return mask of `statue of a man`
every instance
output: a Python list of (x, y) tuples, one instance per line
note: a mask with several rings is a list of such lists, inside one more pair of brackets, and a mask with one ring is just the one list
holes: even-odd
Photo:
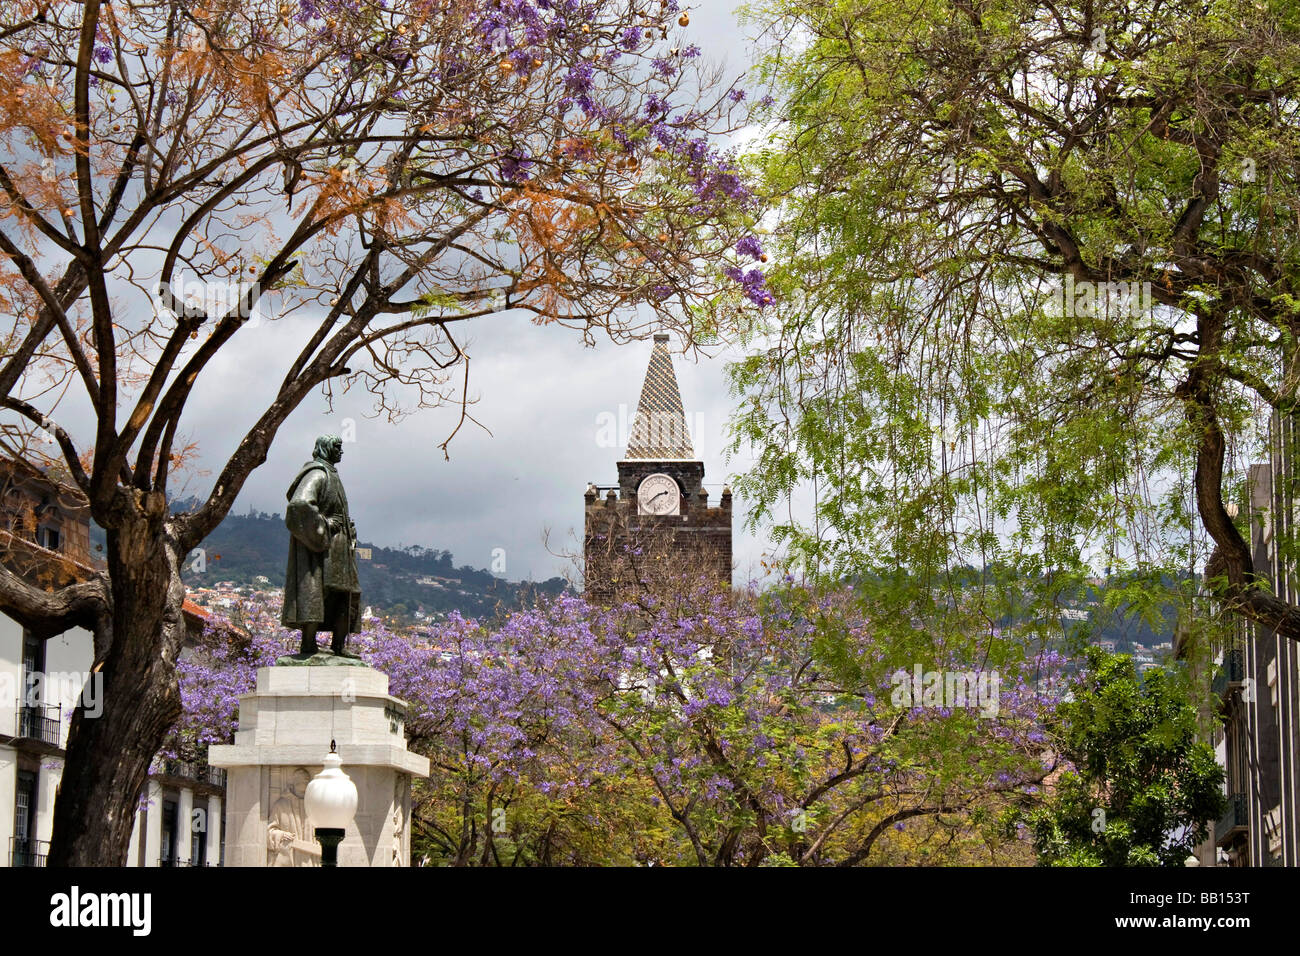
[(284, 626), (302, 631), (300, 657), (318, 654), (317, 633), (322, 629), (333, 633), (331, 650), (334, 655), (353, 657), (345, 654), (346, 636), (357, 631), (360, 614), (360, 591), (355, 554), (355, 529), (349, 515), (346, 494), (335, 467), (342, 457), (342, 440), (335, 435), (317, 438), (312, 460), (304, 465), (287, 490), (286, 524), (291, 534), (282, 616)]
[(304, 796), (311, 776), (305, 768), (297, 768), (293, 772), (284, 794), (273, 804), (268, 825), (268, 865), (274, 867), (319, 866), (321, 849), (310, 830), (306, 812)]

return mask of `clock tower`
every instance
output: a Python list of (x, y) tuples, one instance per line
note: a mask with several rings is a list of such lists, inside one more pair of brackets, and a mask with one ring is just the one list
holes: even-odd
[(732, 495), (725, 486), (716, 506), (710, 506), (704, 483), (704, 463), (695, 457), (668, 345), (669, 336), (656, 333), (625, 456), (617, 462), (618, 484), (606, 486), (589, 485), (585, 494), (584, 575), (587, 598), (603, 603), (627, 599), (667, 579), (682, 575), (708, 578), (729, 586), (732, 567), (731, 520)]

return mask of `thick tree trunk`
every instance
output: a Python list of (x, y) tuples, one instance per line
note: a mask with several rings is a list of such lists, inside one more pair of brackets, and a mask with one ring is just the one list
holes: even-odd
[[(1238, 531), (1224, 505), (1222, 491), (1226, 441), (1219, 422), (1214, 397), (1215, 382), (1210, 363), (1201, 362), (1194, 365), (1176, 393), (1187, 401), (1186, 414), (1189, 422), (1200, 431), (1194, 478), (1197, 508), (1204, 527), (1215, 543), (1215, 548), (1205, 568), (1205, 578), (1211, 592), (1224, 608), (1287, 639), (1300, 641), (1300, 609), (1275, 595), (1254, 568), (1250, 546)], [(1215, 355), (1223, 342), (1224, 314), (1219, 310), (1197, 317), (1202, 354)]]
[[(164, 524), (138, 517), (122, 528), (108, 533), (107, 551), (113, 603), (111, 635), (95, 634), (97, 665), (104, 675), (102, 714), (96, 718), (87, 717), (79, 703), (73, 715), (64, 770), (55, 807), (50, 866), (125, 866), (133, 825), (152, 759), (182, 711), (175, 667), (185, 631), (182, 609), (184, 596), (175, 544)], [(161, 807), (149, 807), (149, 813), (161, 813)]]

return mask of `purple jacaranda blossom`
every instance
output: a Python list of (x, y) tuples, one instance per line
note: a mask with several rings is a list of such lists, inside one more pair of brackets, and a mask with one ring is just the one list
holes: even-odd
[(528, 180), (530, 175), (527, 170), (534, 165), (534, 161), (516, 152), (512, 152), (503, 157), (500, 164), (502, 176), (508, 180)]
[(578, 93), (585, 93), (591, 90), (593, 86), (594, 68), (590, 62), (584, 62), (571, 67), (564, 78), (565, 89)]
[(757, 268), (745, 271), (735, 267), (728, 266), (723, 269), (724, 275), (741, 285), (743, 295), (751, 302), (760, 307), (764, 307), (771, 304), (775, 300), (771, 293), (765, 286), (765, 277), (761, 270)]
[[(738, 845), (752, 856), (766, 852), (753, 818), (755, 804), (773, 824), (819, 793), (809, 811), (826, 821), (849, 809), (849, 823), (870, 829), (874, 805), (866, 803), (859, 818), (846, 801), (878, 791), (924, 790), (926, 742), (947, 736), (953, 752), (978, 754), (968, 787), (1042, 779), (1044, 748), (1028, 741), (1054, 701), (1029, 690), (994, 720), (980, 720), (961, 708), (897, 707), (888, 694), (861, 695), (811, 663), (819, 636), (812, 617), (835, 619), (845, 634), (858, 635), (844, 650), (868, 687), (884, 685), (897, 663), (878, 642), (851, 590), (818, 592), (791, 579), (762, 592), (729, 590), (691, 579), (645, 599), (600, 607), (569, 593), (512, 611), (489, 623), (450, 613), (445, 620), (401, 629), (370, 619), (351, 645), (368, 663), (389, 676), (391, 693), (407, 703), (406, 731), (411, 748), (430, 757), (438, 771), (427, 783), (422, 812), (467, 813), (480, 832), (491, 801), (504, 793), (537, 801), (543, 819), (563, 820), (578, 807), (582, 820), (596, 812), (600, 793), (622, 806), (637, 799), (649, 814), (684, 807), (711, 863), (731, 826), (739, 827)], [(213, 625), (193, 652), (178, 662), (184, 712), (170, 752), (230, 739), (236, 725), (238, 696), (252, 688), (257, 669), (295, 647), (297, 635), (279, 626), (278, 598), (265, 595), (237, 609), (243, 636)], [(973, 670), (963, 658), (947, 659), (940, 641), (932, 667)], [(842, 775), (847, 761), (855, 773), (840, 785), (819, 791), (817, 784)], [(673, 816), (664, 815), (656, 830), (681, 835)], [(692, 843), (682, 838), (678, 849), (698, 864)], [(1041, 661), (1024, 666), (1038, 683)]]

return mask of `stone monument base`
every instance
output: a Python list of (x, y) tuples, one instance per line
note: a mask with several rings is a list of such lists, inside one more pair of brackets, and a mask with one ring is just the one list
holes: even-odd
[(339, 866), (409, 866), (411, 780), (429, 775), (428, 758), (407, 751), (404, 730), (406, 704), (388, 693), (388, 676), (364, 664), (304, 665), (259, 668), (255, 692), (240, 696), (239, 725), (233, 745), (213, 745), (209, 753), (209, 764), (227, 769), (225, 862), (227, 866), (319, 866), (319, 849), (299, 793), (302, 776), (315, 777), (334, 739), (345, 770), (358, 788), (358, 810), (338, 851)]

